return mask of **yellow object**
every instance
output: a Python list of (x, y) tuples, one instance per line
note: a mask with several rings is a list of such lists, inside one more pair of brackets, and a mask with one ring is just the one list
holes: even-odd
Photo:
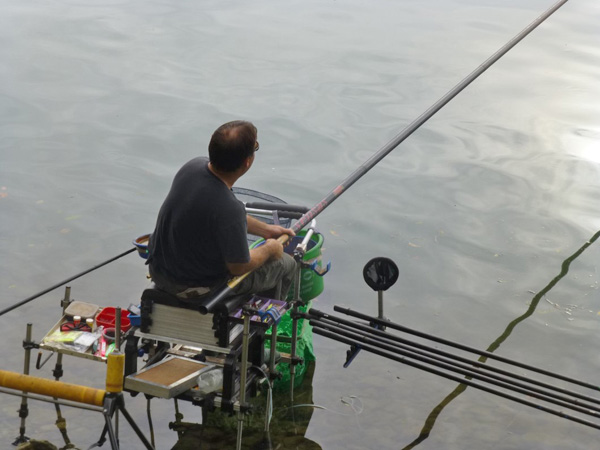
[(106, 391), (94, 388), (47, 379), (3, 370), (0, 370), (0, 386), (11, 389), (48, 396), (81, 403), (97, 406), (103, 406)]
[(106, 391), (112, 393), (120, 393), (123, 389), (123, 380), (125, 356), (124, 354), (117, 351), (110, 353), (107, 357)]

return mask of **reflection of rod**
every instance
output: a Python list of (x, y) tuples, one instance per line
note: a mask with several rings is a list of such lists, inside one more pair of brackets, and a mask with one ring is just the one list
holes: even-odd
[[(364, 339), (366, 343), (379, 344), (393, 346), (411, 351), (417, 354), (438, 358), (442, 361), (449, 359), (457, 362), (457, 365), (471, 369), (474, 367), (480, 370), (491, 372), (516, 379), (537, 386), (548, 389), (586, 401), (600, 405), (600, 400), (566, 389), (562, 388), (517, 374), (495, 367), (480, 361), (476, 361), (455, 355), (442, 350), (405, 339), (368, 326), (325, 314), (312, 309), (309, 314), (313, 317), (313, 311), (317, 319), (312, 319), (329, 326), (334, 327), (330, 329), (335, 332), (335, 327), (344, 331), (358, 333), (356, 339)], [(595, 407), (591, 407), (600, 411), (600, 407)], [(555, 394), (547, 393), (547, 395), (555, 396)], [(556, 398), (562, 398), (557, 395)], [(487, 376), (495, 376), (491, 374)]]
[(473, 353), (508, 364), (512, 365), (571, 383), (600, 392), (600, 387), (578, 380), (562, 375), (547, 371), (543, 369), (523, 363), (499, 356), (487, 351), (480, 350), (435, 336), (405, 327), (404, 326), (363, 314), (344, 307), (334, 306), (334, 310), (354, 317), (369, 321), (376, 324), (381, 325), (403, 332), (411, 334), (465, 351)]
[[(516, 326), (534, 313), (541, 299), (569, 272), (570, 264), (600, 237), (600, 231), (598, 231), (573, 254), (563, 261), (560, 273), (553, 279), (540, 291), (534, 296), (526, 312), (509, 323), (505, 330), (487, 349), (488, 352), (492, 352), (499, 348), (502, 343), (508, 338)], [(453, 400), (464, 392), (466, 388), (465, 384), (460, 384), (433, 409), (428, 416), (418, 437), (412, 442), (403, 448), (403, 450), (410, 450), (428, 438), (431, 431), (439, 415), (446, 406)], [(483, 356), (478, 360), (484, 362), (487, 358)]]
[[(361, 346), (367, 344), (385, 351), (391, 354), (398, 354), (446, 370), (454, 372), (492, 384), (507, 389), (574, 410), (600, 419), (600, 406), (586, 404), (576, 399), (557, 394), (557, 392), (572, 394), (568, 391), (545, 384), (544, 388), (535, 387), (535, 383), (525, 377), (506, 371), (485, 371), (486, 367), (480, 367), (468, 360), (450, 355), (440, 356), (436, 349), (421, 346), (421, 350), (399, 344), (365, 330), (354, 329), (350, 326), (341, 325), (326, 319), (312, 319), (310, 322), (313, 327), (327, 330), (353, 340)], [(578, 395), (576, 396), (592, 403), (600, 403), (597, 399)]]
[[(419, 369), (475, 388), (516, 402), (552, 414), (596, 429), (600, 429), (600, 425), (588, 420), (566, 414), (565, 413), (508, 393), (497, 390), (486, 385), (478, 383), (468, 378), (464, 378), (454, 375), (448, 373), (391, 353), (368, 344), (361, 344), (362, 349), (378, 355)], [(313, 332), (349, 345), (356, 344), (356, 341), (347, 337), (341, 335), (318, 327), (314, 327)], [(527, 392), (527, 395), (531, 395), (531, 393)]]
[(526, 312), (509, 323), (504, 332), (486, 349), (491, 352), (497, 349), (509, 336), (517, 325), (532, 315), (540, 301), (569, 271), (571, 263), (577, 258), (591, 245), (600, 237), (600, 229), (574, 253), (563, 261), (561, 265), (561, 272), (554, 278), (541, 290), (534, 296)]

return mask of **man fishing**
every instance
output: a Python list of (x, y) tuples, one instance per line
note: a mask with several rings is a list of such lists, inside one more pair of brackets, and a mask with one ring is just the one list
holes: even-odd
[[(253, 272), (233, 289), (232, 294), (259, 293), (270, 298), (275, 298), (278, 284), (281, 280), (281, 297), (285, 298), (291, 284), (295, 267), (295, 260), (283, 251), (283, 245), (275, 239), (283, 234), (294, 236), (294, 231), (277, 225), (266, 224), (246, 214), (244, 205), (235, 196), (232, 191), (233, 184), (251, 168), (258, 150), (257, 129), (252, 123), (244, 121), (232, 121), (222, 125), (213, 133), (209, 145), (209, 158), (197, 157), (186, 163), (176, 174), (169, 192), (159, 212), (155, 229), (150, 238), (148, 263), (151, 277), (158, 288), (183, 298), (209, 297), (212, 291), (222, 286), (231, 277)], [(248, 248), (247, 233), (263, 237), (265, 244), (252, 249)]]

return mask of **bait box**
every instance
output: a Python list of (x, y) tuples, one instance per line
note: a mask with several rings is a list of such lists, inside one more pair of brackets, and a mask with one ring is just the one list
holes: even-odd
[(99, 309), (99, 306), (94, 304), (78, 301), (72, 301), (65, 310), (65, 316), (69, 317), (80, 316), (83, 322), (88, 318), (94, 318)]
[[(112, 307), (105, 307), (96, 317), (96, 322), (97, 326), (104, 326), (104, 328), (115, 328), (116, 322), (116, 308)], [(124, 332), (128, 331), (131, 326), (130, 321), (128, 317), (129, 311), (122, 309), (121, 312), (121, 331)]]

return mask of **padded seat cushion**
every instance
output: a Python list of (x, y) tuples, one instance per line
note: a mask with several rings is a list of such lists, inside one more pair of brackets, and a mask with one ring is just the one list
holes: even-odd
[[(210, 300), (213, 293), (209, 293), (195, 298), (181, 298), (153, 286), (144, 290), (141, 297), (142, 305), (145, 303), (155, 303), (169, 306), (189, 309), (197, 311), (200, 307)], [(233, 296), (225, 299), (215, 308), (214, 312), (224, 313), (227, 314), (237, 308), (252, 297), (251, 293), (245, 295)]]

